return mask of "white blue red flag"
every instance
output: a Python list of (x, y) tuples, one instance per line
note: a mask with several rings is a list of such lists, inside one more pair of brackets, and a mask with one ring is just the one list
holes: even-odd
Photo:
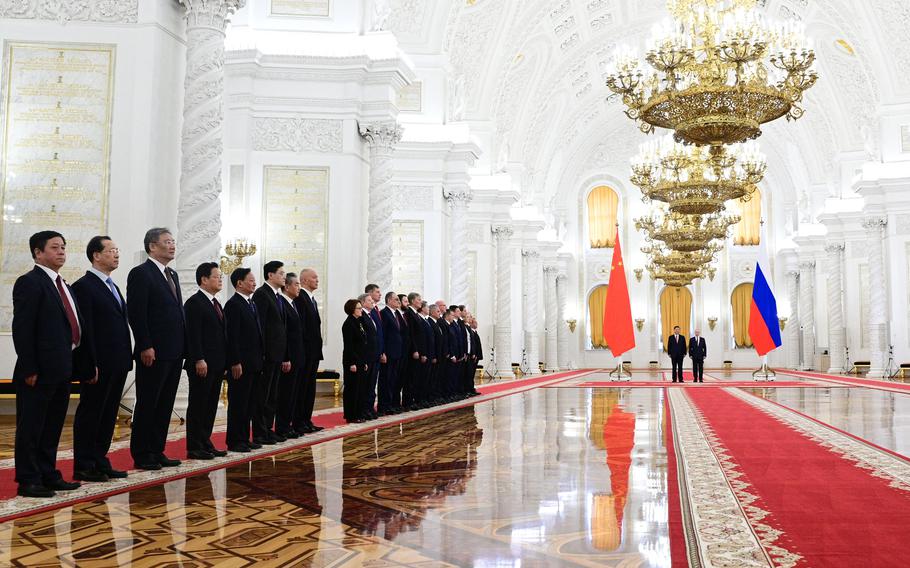
[(759, 356), (763, 356), (782, 345), (776, 301), (772, 285), (772, 275), (767, 255), (764, 235), (762, 235), (758, 254), (758, 258), (755, 273), (749, 323), (749, 334), (753, 344)]

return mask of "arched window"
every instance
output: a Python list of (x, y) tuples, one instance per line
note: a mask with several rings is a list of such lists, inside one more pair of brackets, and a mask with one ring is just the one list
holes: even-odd
[(618, 194), (612, 188), (605, 186), (597, 186), (590, 192), (587, 199), (589, 240), (591, 248), (612, 248), (615, 244), (616, 226), (619, 202)]
[(736, 200), (735, 202), (738, 209), (737, 213), (741, 216), (741, 220), (734, 226), (734, 245), (747, 246), (760, 244), (760, 234), (762, 210), (761, 200), (762, 198), (761, 192), (757, 187), (748, 201)]
[(606, 349), (608, 346), (603, 336), (603, 323), (605, 302), (608, 288), (608, 285), (599, 285), (592, 290), (588, 299), (591, 344), (593, 348), (598, 349), (602, 348)]
[(736, 348), (750, 348), (754, 346), (748, 331), (753, 288), (753, 283), (742, 283), (735, 287), (731, 296), (731, 300), (734, 342)]
[(662, 346), (666, 350), (666, 341), (673, 332), (673, 327), (678, 325), (681, 329), (681, 334), (686, 338), (690, 337), (692, 302), (692, 293), (685, 287), (665, 287), (660, 296), (660, 306), (662, 335), (661, 340)]

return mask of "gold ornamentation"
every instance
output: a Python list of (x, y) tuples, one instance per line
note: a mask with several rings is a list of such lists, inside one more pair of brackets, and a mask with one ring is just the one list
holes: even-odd
[(577, 323), (577, 320), (573, 318), (571, 319), (567, 319), (566, 322), (568, 326), (571, 333), (574, 333)]
[(222, 273), (228, 275), (243, 264), (244, 259), (255, 254), (257, 249), (255, 243), (242, 239), (235, 239), (228, 242), (224, 248), (226, 254), (221, 256), (220, 261), (220, 269)]
[(644, 326), (645, 320), (644, 318), (636, 318), (635, 321), (636, 327), (639, 332), (641, 332), (642, 331)]
[(708, 319), (709, 329), (713, 331), (715, 329), (718, 319), (717, 317), (709, 317)]
[(779, 322), (780, 330), (783, 331), (789, 318), (785, 317), (779, 317)]

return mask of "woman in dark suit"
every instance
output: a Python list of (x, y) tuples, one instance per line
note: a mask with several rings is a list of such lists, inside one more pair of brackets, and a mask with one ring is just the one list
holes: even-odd
[(362, 307), (359, 301), (352, 299), (344, 303), (344, 311), (348, 315), (342, 326), (344, 379), (343, 388), (343, 406), (344, 418), (349, 422), (363, 422), (364, 418), (358, 403), (359, 390), (364, 388), (369, 375), (368, 360), (368, 346), (367, 337), (361, 318), (363, 314)]

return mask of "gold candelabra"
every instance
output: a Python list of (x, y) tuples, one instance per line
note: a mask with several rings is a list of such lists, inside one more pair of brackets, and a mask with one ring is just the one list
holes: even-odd
[(573, 318), (569, 319), (567, 319), (566, 322), (568, 326), (571, 333), (574, 333), (577, 324), (577, 320)]
[(708, 320), (709, 329), (713, 331), (715, 329), (718, 319), (717, 317), (709, 317)]
[(635, 277), (638, 282), (641, 282), (643, 275), (644, 270), (641, 268), (637, 268), (633, 270)]
[(785, 317), (779, 317), (779, 322), (780, 330), (783, 331), (789, 318)]
[(642, 318), (637, 318), (633, 321), (635, 321), (636, 327), (640, 333), (643, 329), (644, 324), (646, 319)]
[(226, 243), (224, 249), (226, 254), (221, 256), (220, 261), (220, 269), (223, 274), (228, 275), (243, 264), (244, 259), (255, 254), (257, 249), (255, 243), (242, 239), (233, 239)]

